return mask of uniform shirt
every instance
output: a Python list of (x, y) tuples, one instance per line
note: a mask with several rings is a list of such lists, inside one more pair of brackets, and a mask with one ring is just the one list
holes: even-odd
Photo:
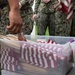
[(32, 7), (34, 0), (19, 0), (23, 8), (25, 8)]
[(36, 13), (40, 12), (45, 13), (53, 13), (54, 11), (54, 2), (58, 0), (51, 0), (47, 3), (44, 3), (43, 0), (35, 0), (35, 9), (34, 13), (38, 14)]
[(0, 0), (0, 18), (1, 16), (1, 9), (7, 5), (8, 3), (8, 1), (6, 0)]

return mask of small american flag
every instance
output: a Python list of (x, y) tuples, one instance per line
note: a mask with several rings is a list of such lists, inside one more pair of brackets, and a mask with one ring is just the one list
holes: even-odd
[[(15, 56), (14, 58), (14, 50), (10, 49), (1, 48), (2, 55), (1, 56), (1, 68), (6, 70), (13, 71), (17, 71), (18, 70), (17, 66), (18, 68), (18, 60), (16, 60)], [(11, 54), (12, 52), (13, 54)]]
[(67, 15), (66, 21), (67, 20), (68, 20), (72, 17), (73, 13), (73, 4), (72, 0), (58, 0), (60, 3), (59, 9), (60, 11), (64, 11)]

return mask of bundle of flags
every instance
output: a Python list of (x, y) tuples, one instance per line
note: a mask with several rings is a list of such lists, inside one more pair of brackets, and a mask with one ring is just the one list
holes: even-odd
[[(6, 48), (1, 48), (1, 54), (2, 52), (1, 57), (1, 68), (6, 70), (15, 72), (19, 70), (20, 70), (20, 66), (18, 62), (20, 62), (16, 59), (15, 55), (16, 56), (18, 57), (18, 53), (15, 53), (14, 50), (13, 50), (10, 48), (4, 49)], [(18, 69), (18, 67), (19, 67), (19, 68)]]
[(72, 17), (73, 13), (73, 1), (71, 0), (58, 0), (60, 4), (59, 6), (59, 10), (62, 11), (64, 11), (67, 15), (66, 21), (67, 20), (68, 20)]
[[(59, 50), (60, 49), (61, 51), (61, 48), (58, 47), (58, 48), (54, 46), (51, 46), (49, 47), (49, 43), (50, 44), (56, 44), (56, 42), (50, 39), (48, 39), (47, 43), (45, 39), (38, 39), (37, 42), (37, 44), (27, 43), (23, 44), (20, 50), (20, 56), (18, 53), (14, 52), (15, 51), (11, 48), (5, 48), (1, 47), (1, 53), (2, 51), (1, 60), (1, 68), (12, 71), (16, 72), (17, 71), (21, 70), (22, 65), (21, 67), (19, 63), (18, 65), (19, 60), (16, 59), (20, 59), (17, 57), (22, 56), (19, 58), (21, 58), (27, 62), (38, 67), (45, 68), (51, 68), (49, 67), (54, 68), (57, 66), (57, 55), (52, 53), (53, 52), (46, 52), (46, 50), (49, 50), (45, 47), (47, 47), (51, 48), (49, 49), (56, 50), (54, 49)], [(27, 48), (27, 52), (26, 49), (25, 48)], [(45, 51), (41, 51), (42, 50), (43, 50)]]
[(44, 69), (49, 68), (57, 68), (58, 66), (58, 57), (61, 61), (63, 59), (64, 61), (65, 58), (61, 53), (63, 49), (63, 47), (51, 44), (39, 43), (34, 43), (36, 44), (32, 43), (24, 43), (21, 48), (20, 51), (21, 59), (26, 61), (28, 63), (41, 68), (46, 68)]

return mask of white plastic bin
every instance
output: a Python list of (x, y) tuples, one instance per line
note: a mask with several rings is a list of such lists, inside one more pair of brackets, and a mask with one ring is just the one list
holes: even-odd
[(73, 53), (74, 65), (74, 71), (75, 69), (75, 40), (72, 44), (71, 42), (71, 48), (72, 46)]
[[(12, 40), (6, 39), (0, 39), (1, 50), (2, 52), (2, 56), (1, 60), (2, 64), (1, 65), (3, 69), (15, 72), (22, 73), (26, 75), (26, 74), (29, 75), (66, 75), (69, 71), (70, 69), (71, 71), (72, 66), (72, 62), (66, 60), (66, 58), (65, 58), (62, 60), (58, 59), (57, 64), (57, 66), (52, 68), (52, 67), (45, 68), (41, 67), (38, 67), (25, 61), (23, 58), (22, 60), (20, 47), (24, 42)], [(27, 35), (25, 36), (28, 40), (35, 41), (36, 43), (37, 39), (42, 39), (47, 41), (49, 39), (55, 41), (55, 42), (60, 44), (64, 44), (71, 40), (72, 39), (74, 38), (72, 37), (67, 37), (53, 36), (31, 36)], [(70, 57), (68, 56), (70, 55), (66, 54), (67, 57)]]

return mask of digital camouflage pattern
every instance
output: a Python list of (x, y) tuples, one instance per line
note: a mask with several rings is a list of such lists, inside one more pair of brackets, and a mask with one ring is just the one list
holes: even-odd
[(0, 18), (1, 16), (1, 10), (4, 5), (7, 4), (7, 0), (0, 0)]
[(49, 30), (49, 34), (52, 35), (54, 35), (59, 36), (57, 35), (64, 36), (69, 36), (70, 35), (71, 25), (71, 20), (70, 20), (65, 23), (64, 20), (65, 20), (67, 15), (63, 12), (58, 11), (54, 9), (55, 1), (58, 1), (56, 0), (50, 0), (50, 2), (46, 3), (45, 3), (41, 0), (35, 0), (35, 12), (33, 13), (36, 13), (38, 17), (37, 18), (36, 22), (38, 29), (38, 34), (41, 35), (45, 35), (46, 29), (48, 25)]
[(75, 0), (73, 0), (74, 10), (75, 8)]
[(74, 13), (72, 21), (71, 31), (70, 35), (73, 36), (75, 36), (75, 0), (73, 0), (74, 12)]
[(7, 7), (4, 7), (2, 10), (1, 16), (0, 27), (0, 34), (5, 34), (6, 32), (6, 26), (9, 25), (9, 20), (8, 15), (8, 11)]
[[(54, 10), (52, 6), (53, 6), (54, 1), (53, 0), (51, 0), (51, 2), (48, 2), (47, 4), (43, 2), (42, 0), (35, 0), (35, 12), (33, 12), (37, 14), (37, 20), (36, 20), (36, 23), (38, 28), (38, 33), (39, 35), (45, 35), (46, 29), (48, 25), (50, 29), (49, 29), (50, 31), (49, 31), (50, 32), (50, 35), (54, 35), (54, 31), (55, 31), (54, 17), (56, 16), (54, 15)], [(52, 2), (52, 3), (51, 3)]]
[(1, 29), (2, 27), (4, 26), (1, 27), (1, 19), (2, 12), (2, 8), (6, 6), (4, 5), (7, 5), (7, 0), (0, 0), (0, 26), (1, 28), (0, 28), (0, 33), (2, 31)]
[(21, 14), (21, 15), (23, 19), (23, 25), (22, 29), (24, 34), (29, 34), (27, 35), (31, 34), (31, 33), (33, 29), (33, 18), (32, 20), (33, 13), (32, 6), (34, 2), (34, 0), (20, 0), (20, 1), (22, 5), (21, 12), (20, 10)]
[(63, 12), (56, 11), (55, 14), (55, 35), (58, 36), (70, 36), (71, 26), (72, 19), (71, 21), (71, 19), (65, 22), (65, 21), (67, 15)]
[[(22, 30), (24, 34), (29, 34), (27, 35), (31, 34), (33, 27), (33, 18), (32, 20), (33, 12), (32, 7), (34, 0), (20, 0), (20, 1), (22, 5), (22, 6), (20, 10), (21, 15), (23, 20), (23, 25)], [(6, 29), (6, 25), (9, 25), (8, 10), (8, 8), (6, 7), (4, 8), (3, 8), (2, 12), (1, 21), (0, 28), (0, 32), (4, 34), (8, 34), (7, 30)]]

